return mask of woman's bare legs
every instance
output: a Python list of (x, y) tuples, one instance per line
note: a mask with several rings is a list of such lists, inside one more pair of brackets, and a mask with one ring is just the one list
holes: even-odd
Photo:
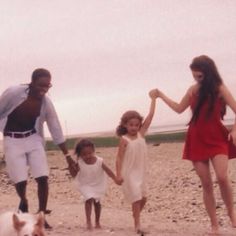
[(229, 178), (228, 177), (228, 157), (224, 155), (216, 155), (212, 160), (212, 164), (215, 171), (216, 175), (219, 185), (221, 193), (222, 198), (225, 204), (233, 227), (236, 227), (236, 215), (234, 207), (233, 198), (233, 194), (232, 189)]
[(194, 167), (201, 181), (201, 182), (203, 189), (203, 199), (205, 206), (207, 212), (210, 218), (212, 230), (211, 231), (213, 232), (210, 233), (217, 234), (219, 231), (219, 225), (217, 220), (216, 211), (216, 206), (213, 189), (213, 185), (211, 175), (210, 173), (209, 162), (203, 162), (199, 161), (197, 162), (193, 162)]

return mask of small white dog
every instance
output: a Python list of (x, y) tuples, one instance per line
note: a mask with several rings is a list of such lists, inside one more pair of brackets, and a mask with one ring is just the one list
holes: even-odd
[(41, 211), (38, 215), (34, 215), (27, 213), (21, 213), (7, 212), (0, 215), (0, 236), (46, 236), (45, 232), (44, 231), (44, 215)]

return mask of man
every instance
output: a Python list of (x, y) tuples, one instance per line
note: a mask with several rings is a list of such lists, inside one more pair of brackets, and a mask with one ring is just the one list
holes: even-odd
[[(26, 85), (21, 85), (8, 88), (0, 97), (0, 129), (3, 133), (4, 140), (3, 141), (7, 171), (11, 180), (14, 182), (16, 191), (20, 199), (19, 211), (28, 212), (28, 204), (26, 194), (26, 190), (28, 175), (28, 167), (29, 167), (32, 175), (36, 180), (38, 187), (39, 210), (47, 214), (48, 186), (48, 177), (49, 173), (46, 155), (44, 148), (43, 123), (46, 121), (50, 132), (55, 144), (57, 144), (65, 156), (70, 168), (73, 167), (73, 161), (68, 153), (60, 124), (56, 113), (52, 103), (46, 94), (51, 86), (51, 76), (49, 71), (45, 69), (36, 69), (32, 74), (31, 83)], [(45, 228), (52, 228), (45, 220)]]

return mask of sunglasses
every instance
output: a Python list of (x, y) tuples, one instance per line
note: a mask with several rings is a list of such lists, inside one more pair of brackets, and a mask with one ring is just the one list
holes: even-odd
[(36, 87), (48, 89), (52, 87), (52, 86), (51, 82), (50, 84), (47, 84), (39, 83), (35, 85)]

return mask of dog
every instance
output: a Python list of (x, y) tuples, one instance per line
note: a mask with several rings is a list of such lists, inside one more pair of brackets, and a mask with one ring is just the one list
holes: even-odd
[(46, 236), (45, 232), (44, 231), (44, 215), (41, 211), (38, 215), (34, 215), (27, 213), (23, 213), (7, 212), (0, 215), (0, 236)]

